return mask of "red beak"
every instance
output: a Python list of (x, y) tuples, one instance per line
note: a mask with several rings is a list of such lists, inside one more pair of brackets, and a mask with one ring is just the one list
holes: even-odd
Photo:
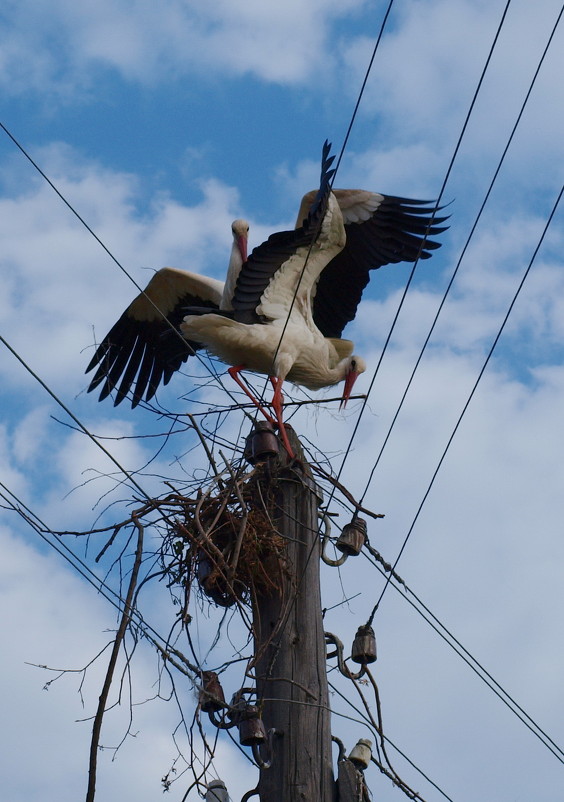
[(349, 399), (355, 382), (358, 377), (359, 373), (355, 370), (351, 369), (346, 375), (345, 380), (343, 394), (339, 408), (340, 410), (346, 407), (347, 402)]
[(239, 236), (237, 240), (237, 244), (241, 255), (242, 261), (244, 264), (247, 260), (247, 238), (244, 236)]

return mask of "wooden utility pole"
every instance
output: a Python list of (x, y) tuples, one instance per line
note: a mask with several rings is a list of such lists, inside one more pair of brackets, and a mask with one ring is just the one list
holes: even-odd
[(254, 598), (253, 618), (255, 637), (257, 696), (262, 702), (262, 718), (267, 730), (277, 730), (272, 742), (271, 766), (261, 769), (258, 789), (261, 802), (334, 802), (335, 787), (332, 768), (330, 716), (326, 670), (326, 654), (319, 582), (320, 547), (318, 529), (319, 490), (315, 484), (295, 433), (287, 426), (290, 443), (299, 461), (290, 464), (282, 447), (278, 458), (270, 459), (261, 479), (261, 508), (265, 500), (274, 531), (285, 540), (276, 588)]

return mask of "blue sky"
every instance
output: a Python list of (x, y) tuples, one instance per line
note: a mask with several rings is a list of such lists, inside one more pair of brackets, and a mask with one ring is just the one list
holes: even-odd
[[(136, 282), (145, 284), (153, 270), (167, 264), (222, 278), (228, 259), (233, 218), (249, 218), (252, 245), (293, 224), (302, 193), (317, 186), (321, 145), (327, 137), (340, 150), (387, 5), (356, 0), (268, 5), (256, 2), (82, 2), (22, 0), (3, 11), (0, 32), (1, 119)], [(556, 215), (411, 535), (397, 571), (522, 707), (564, 748), (562, 670), (564, 664), (562, 494), (564, 288), (561, 207)], [(393, 562), (533, 253), (563, 181), (564, 106), (561, 85), (564, 45), (559, 25), (489, 199), (364, 501), (385, 519), (369, 526), (370, 543)], [(136, 292), (132, 284), (5, 135), (0, 131), (0, 333), (62, 401), (139, 480), (148, 492), (163, 493), (162, 477), (178, 482), (206, 467), (205, 455), (179, 434), (156, 456), (155, 440), (134, 437), (164, 429), (154, 412), (96, 403), (83, 372), (92, 350)], [(4, 688), (9, 689), (2, 748), (11, 772), (2, 779), (10, 802), (74, 801), (84, 793), (90, 723), (75, 723), (94, 712), (104, 666), (99, 662), (89, 670), (81, 704), (76, 677), (68, 676), (42, 691), (47, 675), (25, 663), (77, 668), (86, 664), (106, 643), (116, 620), (112, 608), (8, 508), (0, 513), (0, 592), (5, 628)], [(479, 0), (395, 0), (335, 183), (414, 198), (437, 198), (506, 3)], [(549, 800), (563, 785), (562, 764), (519, 722), (395, 591), (389, 588), (374, 623), (379, 647), (377, 671), (387, 735), (454, 800)], [(343, 481), (357, 499), (365, 492), (367, 479), (520, 110), (561, 5), (557, 0), (512, 1), (443, 193), (452, 217), (440, 251), (418, 266), (343, 472)], [(131, 491), (107, 475), (115, 468), (92, 442), (70, 429), (64, 412), (2, 345), (0, 352), (0, 482), (55, 530), (87, 529), (95, 522), (122, 518)], [(156, 701), (135, 708), (134, 731), (112, 762), (110, 750), (101, 754), (99, 799), (133, 796), (141, 802), (153, 800), (176, 752), (170, 734), (178, 722), (178, 710)], [(356, 387), (367, 393), (411, 267), (387, 266), (374, 275), (354, 322), (346, 332), (370, 366)], [(382, 588), (382, 578), (363, 557), (339, 571), (323, 567), (323, 604), (330, 608), (362, 590), (360, 596), (328, 613), (327, 627), (347, 643), (367, 617)], [(319, 404), (292, 419), (297, 431), (338, 467), (361, 408), (354, 404), (343, 417), (333, 404)], [(190, 366), (158, 396), (163, 406), (184, 413), (226, 400), (203, 366)], [(234, 801), (254, 785), (254, 774), (228, 740), (220, 738), (214, 768), (227, 782)], [(147, 646), (135, 652), (135, 701), (153, 694), (157, 660)], [(334, 697), (333, 730), (350, 748), (368, 729), (341, 716), (355, 714)], [(151, 590), (145, 613), (150, 624), (165, 631), (174, 615), (165, 596)], [(429, 802), (445, 798), (392, 751), (397, 772)], [(194, 638), (204, 660), (219, 619), (202, 608), (195, 617)], [(400, 792), (372, 768), (366, 777), (375, 799), (396, 800)], [(127, 708), (106, 718), (104, 741), (117, 743), (127, 726)], [(247, 425), (233, 412), (221, 429), (227, 442), (235, 442)], [(98, 542), (70, 544), (92, 568)], [(187, 775), (171, 787), (170, 799), (181, 800)], [(186, 710), (195, 703), (188, 688)]]

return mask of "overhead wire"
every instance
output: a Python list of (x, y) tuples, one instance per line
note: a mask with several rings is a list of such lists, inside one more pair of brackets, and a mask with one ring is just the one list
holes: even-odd
[[(0, 491), (0, 497), (4, 499), (13, 511), (20, 515), (27, 524), (76, 571), (104, 598), (122, 615), (127, 606), (124, 598), (92, 571), (87, 564), (64, 543), (51, 528), (4, 484), (0, 481), (0, 486), (5, 492)], [(168, 663), (183, 671), (195, 682), (201, 677), (202, 665), (192, 665), (184, 655), (171, 646), (170, 638), (162, 635), (144, 619), (135, 603), (129, 610), (130, 616), (134, 621), (134, 631), (138, 632), (157, 648), (157, 652), (161, 654), (164, 664)], [(251, 759), (235, 740), (236, 745), (247, 759)], [(51, 535), (53, 540), (48, 537), (47, 532)], [(197, 655), (193, 656), (198, 663)]]
[[(364, 491), (359, 501), (361, 506), (394, 425), (425, 350), (467, 249), (490, 195), (527, 104), (540, 71), (557, 29), (564, 11), (562, 6), (554, 24), (539, 61), (518, 115), (493, 177), (451, 278), (413, 371), (399, 406), (371, 472)], [(475, 667), (451, 642), (450, 645), (512, 711), (555, 756), (562, 762), (562, 750), (526, 712), (491, 676), (459, 642), (454, 639), (471, 660), (487, 675), (483, 677)], [(510, 1), (506, 5), (485, 65), (454, 153), (437, 200), (437, 206), (441, 199), (473, 108), (507, 13)], [(417, 260), (411, 273), (392, 324), (359, 416), (338, 474), (337, 481), (340, 476), (369, 396), (396, 323), (417, 263)], [(502, 325), (502, 331), (505, 324), (526, 277), (525, 275)], [(560, 199), (560, 193), (541, 239), (542, 240)], [(376, 609), (393, 574), (389, 574), (384, 588), (375, 609)], [(394, 570), (407, 542), (407, 538), (392, 568)], [(427, 622), (449, 643), (448, 639), (429, 621)], [(486, 361), (488, 361), (501, 334), (501, 330)], [(540, 241), (532, 260), (527, 271), (527, 275), (540, 245)], [(447, 446), (447, 450), (458, 427), (460, 419)], [(486, 366), (485, 364), (477, 381), (479, 381)], [(463, 415), (470, 400), (469, 398), (461, 415)], [(431, 481), (431, 486), (436, 475), (436, 471)], [(373, 613), (368, 622), (372, 623)], [(420, 512), (420, 508), (416, 515), (416, 520)], [(413, 524), (407, 537), (411, 534)], [(428, 494), (424, 496), (423, 504)], [(437, 470), (442, 463), (443, 456)], [(493, 685), (488, 682), (487, 676)]]
[[(182, 672), (191, 679), (195, 686), (202, 673), (202, 668), (200, 664), (194, 665), (190, 663), (184, 655), (171, 645), (170, 637), (165, 637), (144, 619), (135, 602), (131, 605), (119, 594), (110, 587), (105, 581), (100, 579), (75, 553), (58, 538), (56, 533), (51, 529), (4, 485), (0, 483), (26, 512), (25, 514), (13, 504), (12, 506), (46, 543), (68, 562), (85, 580), (95, 588), (97, 592), (114, 606), (121, 616), (127, 609), (129, 618), (133, 620), (132, 629), (135, 638), (139, 634), (156, 647), (161, 657), (163, 665), (173, 682), (170, 667), (174, 667)], [(172, 691), (177, 700), (176, 688), (173, 683)], [(53, 541), (46, 536), (47, 532), (54, 537)], [(126, 652), (126, 659), (128, 663), (131, 658)], [(0, 492), (0, 496), (8, 500), (4, 493)], [(210, 762), (214, 756), (212, 751)]]
[[(419, 260), (419, 256), (414, 263), (405, 286), (382, 349), (367, 392), (363, 401), (352, 432), (347, 445), (336, 478), (338, 482), (344, 469), (360, 426), (361, 421), (381, 366), (384, 357), (386, 353), (414, 276)], [(464, 137), (479, 94), (504, 24), (511, 1), (507, 0), (472, 99), (458, 138), (437, 198), (435, 211), (438, 209)], [(429, 226), (433, 225), (431, 219)]]
[[(152, 502), (152, 498), (136, 480), (131, 472), (127, 471), (108, 449), (101, 443), (38, 375), (32, 369), (7, 341), (0, 334), (0, 340), (19, 362), (65, 412), (74, 422), (80, 431), (86, 435), (116, 466), (121, 473), (125, 476), (138, 491), (146, 501)], [(79, 563), (80, 567), (74, 564), (68, 555), (63, 554), (60, 548), (48, 540), (38, 528), (34, 527), (39, 534), (44, 539), (72, 565), (86, 579), (97, 588), (102, 595), (119, 609), (118, 605), (100, 588), (104, 587), (107, 591), (111, 589), (101, 580), (70, 550), (67, 551), (73, 555), (73, 559)], [(155, 634), (155, 638), (146, 632), (148, 625), (144, 624), (140, 613), (135, 609), (134, 614), (139, 619), (134, 626), (141, 629), (150, 641), (157, 645), (160, 639), (166, 646), (161, 648), (163, 653), (171, 648), (169, 643), (151, 627), (149, 627)], [(192, 672), (199, 673), (200, 669), (191, 665)], [(170, 522), (170, 517), (165, 513), (163, 517)], [(111, 591), (122, 602), (121, 596)], [(95, 581), (83, 572), (89, 572)]]
[[(133, 473), (124, 468), (109, 450), (89, 430), (68, 407), (27, 363), (24, 359), (10, 344), (4, 337), (0, 335), (0, 341), (64, 411), (76, 425), (79, 431), (86, 435), (113, 463), (145, 500), (150, 501), (151, 497), (134, 477)], [(147, 298), (154, 307), (158, 309), (157, 305), (152, 301), (94, 231), (64, 196), (56, 186), (25, 149), (0, 120), (0, 126), (12, 141), (80, 222), (95, 239), (118, 267)], [(195, 355), (205, 365), (211, 374), (220, 384), (230, 397), (235, 400), (233, 394), (224, 386), (217, 372), (204, 361), (199, 354)], [(161, 313), (166, 322), (171, 325), (162, 312)]]
[[(564, 751), (558, 745), (546, 732), (503, 687), (438, 618), (412, 589), (402, 579), (400, 588), (398, 578), (394, 577), (395, 581), (390, 581), (391, 585), (402, 598), (410, 604), (413, 608), (490, 689), (554, 755), (560, 762), (564, 764)], [(388, 574), (373, 557), (366, 557), (384, 577), (393, 576), (391, 566)], [(375, 551), (367, 544), (368, 550), (372, 556)]]
[[(102, 596), (121, 614), (125, 607), (125, 601), (122, 596), (102, 579), (71, 549), (60, 538), (40, 517), (1, 481), (0, 486), (5, 492), (0, 491), (0, 497), (4, 498), (8, 505), (16, 513), (40, 536), (49, 547), (53, 549)], [(145, 620), (137, 608), (133, 608), (130, 615), (135, 619), (135, 627), (149, 640), (154, 643), (156, 641), (162, 643), (161, 651), (170, 650), (170, 644), (168, 639), (164, 637), (151, 625)], [(201, 668), (191, 665), (184, 657), (184, 661), (196, 677), (200, 674)], [(48, 538), (47, 533), (53, 538)]]
[[(174, 327), (154, 302), (145, 292), (115, 257), (103, 242), (44, 172), (2, 122), (0, 120), (0, 126), (16, 146), (29, 161), (69, 209), (85, 227), (117, 266), (160, 313), (168, 325), (181, 337)], [(42, 386), (70, 417), (83, 433), (87, 435), (106, 455), (131, 482), (144, 497), (148, 498), (146, 493), (129, 472), (125, 470), (115, 458), (88, 430), (82, 423), (63, 403), (47, 385), (4, 338), (0, 336), (0, 340), (37, 382)], [(381, 38), (385, 23), (394, 0), (390, 1), (373, 54), (369, 69), (367, 72), (348, 132), (339, 157), (340, 162), (364, 89), (377, 48)], [(85, 565), (81, 568), (77, 566), (58, 548), (50, 544), (75, 567), (83, 577), (96, 586), (94, 582), (84, 571)], [(109, 598), (99, 587), (105, 598)], [(42, 538), (46, 536), (40, 532)], [(187, 349), (191, 350), (187, 344)]]
[[(59, 198), (102, 248), (118, 268), (129, 280), (159, 314), (172, 331), (183, 343), (189, 355), (194, 356), (219, 384), (223, 391), (228, 394), (232, 401), (236, 403), (236, 397), (224, 384), (212, 361), (203, 359), (199, 353), (193, 350), (177, 328), (171, 322), (155, 302), (138, 283), (134, 278), (115, 256), (92, 228), (59, 189), (2, 121), (0, 121), (0, 127), (24, 156), (47, 183)], [(242, 410), (247, 414), (246, 410)]]
[[(544, 61), (564, 12), (564, 6), (559, 12), (542, 53), (519, 112), (489, 186), (445, 292), (399, 405), (390, 425), (359, 502), (362, 504), (405, 399), (441, 312), (468, 247), (491, 193), (528, 102)], [(556, 743), (525, 711), (435, 617), (437, 622), (449, 635), (465, 654), (459, 651), (432, 622), (428, 620), (411, 600), (400, 594), (409, 601), (437, 632), (462, 658), (470, 667), (554, 755), (562, 762), (564, 753)], [(387, 581), (378, 603), (380, 602), (386, 587), (390, 583), (391, 573), (387, 575), (382, 571)], [(392, 572), (397, 565), (401, 551), (392, 568)], [(432, 615), (421, 601), (417, 599), (420, 604)], [(393, 320), (392, 329), (395, 324), (397, 317)], [(384, 350), (388, 343), (387, 339)]]
[[(387, 20), (393, 4), (393, 0), (389, 4), (370, 60), (354, 110), (338, 159), (332, 181), (333, 183), (350, 135), (352, 128), (367, 82), (385, 26)], [(315, 547), (314, 541), (307, 557), (306, 564), (302, 570), (302, 574), (297, 583), (294, 592), (285, 612), (285, 621), (281, 622), (281, 631), (288, 621), (293, 606), (299, 594), (300, 587)], [(472, 102), (472, 105), (467, 117), (444, 181), (437, 203), (438, 206), (459, 148), (474, 104), (486, 70), (487, 63)], [(447, 799), (452, 799), (417, 766), (394, 744), (386, 738), (395, 749), (427, 780)], [(409, 281), (397, 312), (384, 349), (385, 350), (399, 314), (418, 260), (417, 260), (413, 268)], [(510, 2), (510, 0), (508, 0), (492, 49), (488, 58), (488, 63), (492, 53)], [(307, 256), (292, 302), (292, 306), (295, 301), (299, 287), (299, 283), (307, 265)], [(284, 335), (283, 329), (278, 346), (279, 349)], [(338, 479), (343, 468), (346, 454), (337, 478)], [(355, 434), (358, 427), (358, 423), (351, 438), (351, 442)], [(288, 323), (291, 312), (291, 307), (287, 318), (286, 325)], [(377, 371), (381, 361), (380, 359), (376, 371)], [(363, 404), (363, 410), (366, 403), (366, 399)], [(264, 389), (268, 385), (265, 381)], [(374, 377), (369, 392), (374, 382)]]
[[(561, 200), (564, 190), (564, 184), (560, 190), (526, 269), (521, 279), (511, 302), (470, 393), (466, 401), (448, 440), (417, 510), (393, 565), (393, 569), (395, 569), (409, 540), (420, 514), (434, 484), (436, 478), (467, 410), (504, 330), (506, 324), (524, 284), (528, 276)], [(391, 579), (389, 577), (367, 622), (372, 621)]]
[(376, 470), (394, 427), (421, 361), (433, 333), (439, 317), (455, 280), (464, 257), (475, 232), (484, 210), (500, 172), (506, 156), (529, 100), (544, 61), (564, 12), (564, 5), (558, 15), (541, 56), (530, 84), (495, 171), (463, 247), (429, 330), (408, 381), (374, 464), (371, 470), (364, 490), (359, 501), (361, 505), (369, 488)]
[[(84, 223), (88, 229), (98, 241), (107, 252), (107, 249), (104, 244), (100, 241), (96, 234), (90, 229), (86, 223)], [(339, 157), (339, 164), (342, 155), (344, 151), (344, 148), (350, 132), (350, 127), (348, 133), (347, 131), (347, 136)], [(126, 271), (120, 266), (111, 254), (110, 255), (122, 270), (128, 275)], [(46, 179), (53, 187), (57, 193), (57, 194), (61, 195), (60, 194), (57, 189), (53, 186), (49, 180), (44, 176)], [(389, 12), (393, 2), (393, 0), (392, 1), (388, 8), (388, 12), (387, 12), (386, 17), (387, 19), (387, 15)], [(395, 324), (396, 320), (394, 320), (394, 323), (391, 330), (390, 331), (390, 337), (393, 329), (393, 327)], [(129, 276), (133, 283), (137, 286), (138, 286), (134, 280)], [(373, 380), (370, 387), (369, 394), (373, 384), (374, 382), (374, 378)], [(69, 205), (65, 199), (60, 196), (67, 205)], [(378, 362), (377, 371), (380, 365), (381, 361), (381, 360)], [(357, 104), (357, 108), (355, 108), (355, 115), (358, 108), (358, 102)], [(77, 421), (78, 424), (80, 425), (80, 424), (77, 420), (77, 419), (73, 417), (73, 420)], [(117, 463), (120, 470), (123, 470), (119, 464)], [(0, 123), (0, 124), (4, 130), (6, 130), (4, 126)], [(384, 349), (386, 348), (389, 340), (387, 340), (386, 343), (386, 345)], [(353, 438), (356, 432), (356, 428), (355, 427), (355, 432), (353, 432)], [(372, 61), (373, 61), (375, 53), (373, 53)], [(341, 471), (344, 465), (344, 459), (343, 461), (343, 465), (341, 467)], [(448, 176), (447, 174), (447, 179), (445, 179), (445, 185), (448, 178)], [(368, 73), (365, 79), (365, 83), (368, 76)], [(79, 216), (79, 219), (83, 222), (81, 218)], [(64, 411), (69, 411), (64, 408), (66, 407), (62, 407), (66, 410)], [(367, 492), (368, 486), (367, 487), (365, 493)], [(380, 36), (382, 32), (381, 30), (380, 34)], [(351, 127), (352, 125), (352, 120), (351, 122)], [(451, 163), (451, 168), (452, 166), (452, 161)], [(403, 302), (403, 297), (402, 299), (402, 304)], [(340, 470), (339, 474), (339, 476), (341, 472)], [(433, 479), (432, 481), (434, 481), (434, 476)], [(364, 86), (363, 84), (363, 88), (364, 90)], [(443, 184), (443, 188), (444, 190), (444, 186)], [(72, 207), (68, 207), (71, 208), (72, 211)], [(482, 211), (481, 209), (480, 213), (481, 215), (481, 211)], [(5, 342), (3, 339), (3, 338), (1, 339)], [(382, 355), (383, 357), (383, 353), (384, 353), (383, 351)], [(364, 410), (364, 406), (363, 404), (363, 408)], [(465, 411), (464, 409), (463, 413), (464, 415), (464, 411)], [(346, 460), (346, 456), (345, 454), (345, 458)], [(140, 289), (139, 286), (138, 289)], [(11, 347), (10, 350), (12, 350)], [(86, 432), (87, 434), (89, 433), (87, 432)], [(103, 449), (104, 451), (106, 450), (104, 449)], [(506, 9), (507, 11), (507, 6)], [(360, 97), (359, 100), (360, 102)], [(10, 133), (9, 135), (11, 136)], [(454, 161), (454, 156), (453, 159)], [(441, 197), (440, 195), (439, 198)], [(484, 203), (485, 205), (485, 200)], [(410, 279), (411, 281), (411, 276)], [(409, 282), (408, 285), (409, 287)], [(401, 309), (401, 304), (400, 307)], [(489, 355), (488, 358), (489, 360)], [(362, 410), (361, 413), (362, 415)], [(449, 443), (450, 445), (450, 440)], [(363, 496), (364, 498), (364, 493)], [(509, 6), (509, 3), (508, 4)], [(18, 146), (19, 148), (19, 145)], [(487, 201), (487, 198), (486, 199)], [(483, 207), (482, 208), (483, 210)], [(109, 254), (109, 251), (108, 252)], [(405, 298), (405, 295), (404, 296)], [(505, 322), (504, 323), (505, 325)], [(480, 375), (481, 377), (481, 374)], [(360, 416), (359, 417), (360, 419)], [(448, 449), (448, 446), (447, 447)], [(127, 476), (127, 473), (126, 474)], [(401, 556), (401, 553), (400, 554)], [(398, 558), (399, 560), (399, 557)]]
[[(337, 159), (330, 182), (330, 187), (332, 188), (348, 142), (372, 68), (394, 0), (390, 0), (382, 21), (379, 32), (357, 98)], [(273, 370), (287, 328), (289, 324), (292, 311), (295, 305), (298, 294), (309, 260), (315, 240), (315, 238), (310, 245), (294, 290), (288, 311), (272, 361)], [(261, 397), (263, 400), (268, 384), (268, 376), (263, 385)], [(323, 219), (319, 219), (317, 226), (316, 237), (322, 225)]]
[(132, 473), (122, 466), (110, 451), (100, 442), (68, 407), (27, 363), (2, 335), (0, 335), (0, 341), (12, 354), (28, 372), (63, 410), (76, 425), (82, 433), (88, 437), (110, 460), (141, 494), (147, 501), (151, 501), (151, 497), (135, 479)]
[[(488, 199), (505, 157), (521, 118), (529, 98), (543, 62), (550, 45), (558, 24), (562, 15), (562, 9), (554, 26), (540, 60), (522, 106), (491, 183), (480, 209), (478, 216), (472, 228), (472, 230), (452, 277), (440, 307), (438, 311), (430, 333), (422, 350), (424, 350), (433, 330), (449, 290), (455, 277), (467, 247)], [(498, 27), (484, 67), (458, 140), (440, 191), (437, 201), (437, 208), (443, 195), (458, 152), (484, 79), (491, 59), (505, 20), (506, 15), (510, 4), (510, 0), (508, 0)], [(525, 712), (521, 707), (514, 702), (516, 706), (532, 723), (537, 729), (533, 728), (517, 710), (513, 709), (504, 697), (491, 685), (487, 681), (465, 657), (462, 653), (457, 651), (457, 652), (471, 667), (517, 716), (541, 741), (560, 761), (561, 759), (557, 752), (553, 749), (551, 745), (544, 740), (541, 733), (560, 751), (559, 747), (544, 732)], [(367, 396), (369, 396), (396, 323), (417, 264), (417, 259), (412, 270), (391, 327), (373, 377)], [(356, 434), (362, 413), (366, 405), (367, 401), (365, 399), (349, 444), (349, 448), (345, 454), (341, 468), (337, 476), (337, 481), (341, 474), (351, 444)], [(361, 499), (359, 503), (361, 504), (368, 489), (374, 470), (373, 469), (366, 487)], [(363, 84), (362, 90), (364, 90), (368, 76), (368, 71)], [(344, 149), (343, 145), (337, 166), (341, 159)], [(370, 63), (370, 69), (374, 60), (375, 50)], [(346, 138), (347, 140), (352, 126), (352, 120)], [(415, 365), (414, 374), (417, 368), (420, 358)], [(356, 114), (359, 104), (358, 102), (354, 113)], [(496, 683), (503, 693), (505, 693), (501, 687)], [(391, 581), (389, 576), (387, 582)], [(373, 619), (371, 615), (369, 622)], [(391, 4), (387, 11), (389, 12)], [(512, 698), (507, 694), (508, 698)]]
[[(0, 335), (0, 341), (75, 423), (79, 430), (90, 438), (116, 466), (146, 500), (151, 498), (135, 479), (99, 441), (35, 372), (8, 342), (5, 338)], [(97, 241), (112, 260), (161, 315), (166, 322), (184, 342), (183, 338), (158, 307), (115, 257), (99, 237), (80, 215), (2, 122), (0, 120), (0, 126), (8, 136), (54, 191), (57, 195)], [(220, 377), (209, 367), (208, 362), (203, 360), (196, 352), (197, 358), (205, 365), (213, 377), (218, 380), (224, 391), (236, 402), (235, 396), (223, 385)], [(97, 585), (81, 569), (74, 565), (68, 556), (62, 555), (85, 578), (92, 584)], [(105, 598), (109, 599), (106, 594), (99, 590)], [(248, 413), (244, 408), (243, 413), (250, 417)], [(191, 351), (190, 347), (185, 342), (186, 348)], [(155, 642), (154, 638), (147, 636), (151, 640)], [(193, 671), (200, 672), (199, 667)], [(55, 549), (60, 553), (60, 549)], [(40, 535), (45, 538), (44, 534)]]
[(385, 28), (395, 0), (390, 0), (383, 18), (380, 28), (361, 86), (343, 141), (335, 167), (335, 176), (336, 176), (346, 149), (365, 91), (372, 69), (374, 61), (378, 51)]
[[(333, 181), (336, 175), (338, 167), (341, 161), (363, 96), (365, 91), (368, 79), (372, 69), (375, 58), (394, 0), (390, 0), (386, 11), (373, 49), (372, 54), (363, 79), (355, 105), (339, 155), (332, 180)], [(290, 614), (293, 606), (299, 594), (299, 590), (312, 555), (315, 548), (315, 541), (310, 550), (302, 570), (302, 574), (298, 579), (292, 598), (291, 603), (288, 605), (286, 622), (282, 623), (280, 630), (283, 630)], [(311, 249), (310, 247), (298, 280), (293, 296), (288, 314), (283, 328), (275, 355), (275, 358), (283, 338), (285, 329), (289, 322), (291, 312), (296, 300), (301, 280), (304, 274)], [(264, 390), (268, 382), (268, 378), (264, 385)]]
[[(446, 799), (450, 802), (454, 802), (451, 797), (444, 792), (439, 785), (435, 782), (412, 760), (385, 734), (376, 728), (364, 711), (359, 707), (333, 683), (329, 682), (329, 685), (335, 693), (339, 696), (356, 712), (359, 717), (359, 722), (367, 726), (374, 731), (375, 735), (381, 737), (396, 751), (428, 782)], [(338, 716), (345, 718), (351, 718), (342, 713), (337, 713)]]

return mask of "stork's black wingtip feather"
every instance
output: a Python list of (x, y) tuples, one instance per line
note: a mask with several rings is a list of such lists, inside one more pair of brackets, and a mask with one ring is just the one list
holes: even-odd
[[(103, 387), (100, 393), (98, 400), (100, 402), (104, 400), (109, 396), (111, 391), (114, 387), (108, 382), (106, 382)], [(93, 385), (91, 385), (91, 389), (95, 389)]]
[(100, 344), (92, 357), (85, 370), (85, 374), (87, 374), (91, 371), (98, 365), (99, 365), (101, 361), (104, 357), (102, 346), (104, 344)]
[(321, 173), (321, 182), (328, 182), (333, 177), (335, 170), (330, 170), (331, 167), (335, 159), (335, 155), (329, 156), (332, 144), (326, 139), (322, 150)]

